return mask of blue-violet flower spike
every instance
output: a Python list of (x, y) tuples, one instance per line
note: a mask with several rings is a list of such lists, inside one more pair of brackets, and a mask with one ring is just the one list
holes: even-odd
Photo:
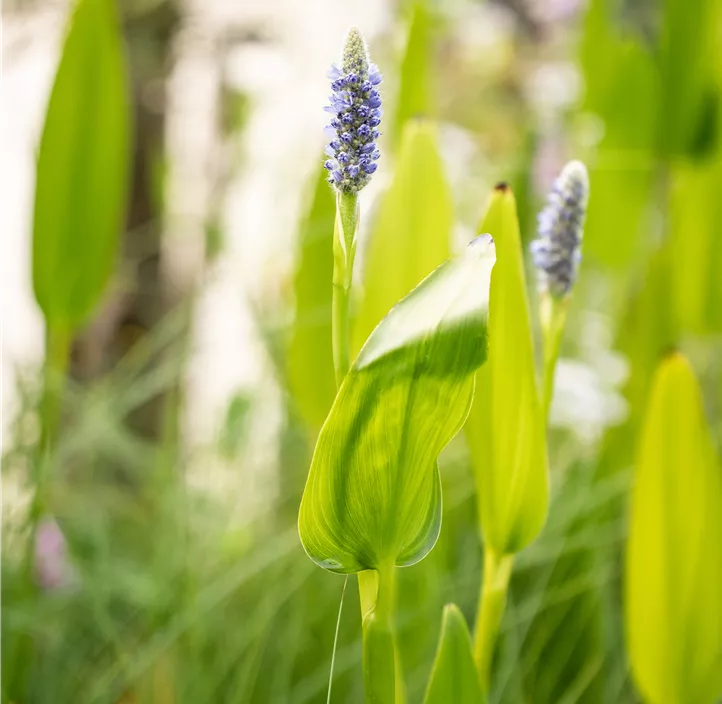
[(589, 193), (589, 181), (586, 167), (579, 160), (567, 163), (555, 181), (552, 189), (547, 198), (547, 204), (538, 216), (538, 237), (530, 244), (534, 263), (539, 273), (540, 288), (556, 298), (562, 298), (570, 291), (576, 279), (578, 267), (581, 259), (581, 247), (583, 228)]
[(335, 115), (325, 130), (332, 138), (325, 152), (331, 158), (323, 164), (330, 173), (328, 181), (337, 189), (346, 193), (356, 193), (367, 185), (377, 166), (375, 162), (380, 155), (375, 142), (380, 133), (376, 128), (380, 124), (382, 115), (381, 96), (376, 88), (383, 79), (375, 65), (370, 63), (366, 45), (358, 29), (352, 28), (347, 35), (341, 66), (334, 65), (328, 73), (333, 91), (325, 110)]

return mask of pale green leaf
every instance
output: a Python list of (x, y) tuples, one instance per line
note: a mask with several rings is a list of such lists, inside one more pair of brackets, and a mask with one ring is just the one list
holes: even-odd
[(491, 281), (489, 321), (489, 361), (477, 374), (477, 390), (465, 431), (470, 448), (477, 485), (479, 516), (485, 544), (499, 555), (518, 552), (536, 538), (544, 523), (548, 505), (548, 468), (545, 427), (537, 386), (530, 316), (515, 200), (510, 188), (502, 183), (493, 193), (482, 228), (494, 237), (498, 259)]
[(53, 327), (71, 329), (84, 321), (98, 302), (112, 272), (116, 260), (118, 236), (123, 226), (130, 152), (128, 91), (119, 24), (114, 3), (109, 0), (80, 0), (73, 15), (50, 99), (38, 157), (33, 240), (33, 284), (36, 298), (49, 324)]
[(378, 323), (394, 305), (436, 267), (448, 258), (453, 222), (453, 201), (438, 151), (435, 125), (427, 121), (417, 120), (407, 123), (392, 184), (383, 198), (367, 255), (363, 279), (364, 290), (354, 329), (353, 349), (358, 350)]
[(397, 305), (373, 332), (346, 376), (319, 436), (298, 517), (300, 537), (309, 556), (322, 567), (339, 572), (355, 572), (392, 564), (409, 565), (423, 558), (432, 548), (438, 536), (441, 519), (441, 490), (436, 456), (461, 427), (466, 418), (473, 393), (474, 373), (486, 358), (486, 325), (490, 276), (494, 261), (494, 248), (488, 237), (477, 238), (459, 258), (444, 263)]
[(327, 172), (319, 166), (317, 176), (314, 180), (313, 198), (310, 209), (301, 226), (300, 247), (294, 285), (295, 299), (295, 318), (287, 356), (289, 386), (301, 415), (312, 427), (320, 428), (330, 408), (336, 393), (332, 352), (331, 309), (333, 262), (333, 238), (336, 207), (334, 195), (326, 180)]
[(722, 179), (722, 149), (716, 159), (699, 163), (677, 162), (670, 169), (669, 206), (669, 245), (674, 263), (670, 268), (673, 290), (673, 298), (677, 322), (682, 330), (699, 333), (722, 329), (722, 318), (720, 311), (722, 300), (718, 273), (722, 259), (719, 231), (722, 223), (722, 200), (718, 196)]
[(393, 125), (394, 142), (398, 142), (406, 123), (414, 118), (431, 116), (429, 109), (433, 109), (434, 102), (431, 97), (432, 63), (431, 58), (433, 23), (431, 19), (426, 0), (415, 0), (410, 10), (410, 20), (406, 45), (400, 69), (399, 88), (397, 99), (395, 121)]
[(471, 641), (466, 622), (462, 614), (455, 604), (447, 604), (444, 609), (441, 633), (435, 658), (425, 697), (424, 704), (480, 704), (485, 702), (473, 658)]
[(643, 228), (655, 172), (659, 114), (659, 82), (652, 52), (632, 37), (624, 36), (613, 20), (614, 14), (608, 0), (591, 0), (586, 16), (580, 56), (586, 86), (584, 109), (589, 120), (587, 129), (601, 137), (588, 159), (590, 166), (590, 181), (594, 183), (594, 194), (590, 201), (584, 231), (584, 255), (586, 259), (612, 267), (625, 267), (643, 252)]
[(690, 365), (682, 355), (674, 352), (662, 362), (655, 376), (641, 438), (631, 502), (630, 532), (626, 558), (625, 613), (627, 643), (633, 674), (641, 692), (650, 704), (714, 704), (722, 694), (722, 476), (704, 416), (700, 391)]
[(704, 123), (714, 111), (711, 103), (712, 97), (712, 59), (718, 49), (718, 26), (715, 16), (715, 0), (662, 0), (663, 16), (658, 40), (659, 50), (660, 81), (662, 88), (662, 100), (660, 112), (663, 121), (662, 132), (662, 148), (665, 154), (672, 156), (694, 153), (709, 146), (710, 140), (700, 135), (700, 131), (706, 129)]

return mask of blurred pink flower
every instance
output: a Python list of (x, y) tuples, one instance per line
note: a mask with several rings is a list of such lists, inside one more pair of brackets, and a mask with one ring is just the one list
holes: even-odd
[(57, 522), (51, 517), (45, 517), (38, 523), (35, 539), (35, 572), (38, 583), (45, 591), (53, 591), (70, 586), (75, 580), (75, 571), (68, 559), (67, 542)]

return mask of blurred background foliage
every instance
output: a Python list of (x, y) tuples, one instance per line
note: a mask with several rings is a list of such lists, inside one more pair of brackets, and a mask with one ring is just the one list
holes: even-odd
[[(700, 381), (715, 447), (722, 447), (722, 10), (721, 0), (416, 0), (349, 3), (343, 10), (320, 0), (292, 6), (279, 0), (231, 10), (171, 0), (119, 2), (126, 68), (115, 66), (105, 0), (85, 0), (96, 8), (83, 59), (62, 74), (67, 108), (46, 124), (38, 165), (33, 265), (36, 297), (45, 316), (47, 345), (25, 355), (4, 341), (4, 364), (12, 373), (3, 406), (2, 701), (37, 703), (324, 702), (341, 581), (322, 572), (303, 553), (296, 530), (297, 509), (315, 438), (334, 396), (330, 335), (333, 199), (321, 172), (323, 74), (298, 78), (335, 59), (347, 24), (359, 24), (386, 79), (383, 168), (364, 198), (354, 313), (354, 349), (395, 301), (474, 233), (491, 186), (507, 180), (516, 193), (525, 243), (535, 234), (535, 214), (557, 171), (568, 158), (582, 158), (590, 168), (591, 196), (580, 279), (575, 289), (559, 367), (549, 436), (553, 500), (542, 537), (519, 556), (492, 676), (492, 703), (636, 703), (622, 637), (621, 574), (630, 473), (653, 368), (670, 346), (686, 352)], [(409, 701), (420, 701), (432, 663), (445, 602), (454, 601), (473, 623), (481, 560), (468, 448), (461, 436), (441, 455), (445, 518), (439, 544), (424, 562), (400, 572), (399, 629)], [(26, 0), (5, 3), (4, 62), (11, 73), (49, 28), (65, 24), (67, 5)], [(362, 701), (356, 581), (350, 580), (336, 663), (335, 701)], [(116, 237), (112, 200), (82, 203), (58, 196), (81, 188), (83, 178), (127, 200), (118, 258), (108, 267), (100, 236)], [(47, 215), (76, 202), (54, 270), (41, 237), (65, 224)], [(57, 441), (41, 443), (39, 417), (49, 388), (57, 390)], [(297, 36), (317, 25), (326, 43), (307, 64), (287, 46), (310, 50)], [(52, 343), (58, 335), (71, 350), (67, 382), (60, 393)], [(272, 183), (289, 216), (276, 218), (274, 201), (257, 197), (256, 184)], [(89, 299), (67, 303), (62, 290), (87, 275)], [(4, 294), (5, 337), (25, 318)], [(30, 250), (30, 226), (11, 232), (18, 250)], [(25, 256), (4, 257), (4, 272), (30, 267)], [(29, 98), (44, 111), (51, 80)], [(127, 99), (107, 77), (127, 72)], [(109, 267), (114, 271), (100, 298), (98, 280)], [(59, 171), (62, 159), (88, 167)], [(53, 144), (71, 154), (47, 158)]]

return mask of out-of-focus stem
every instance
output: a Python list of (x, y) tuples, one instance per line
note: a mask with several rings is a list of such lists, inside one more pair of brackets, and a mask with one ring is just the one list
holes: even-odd
[(568, 296), (561, 299), (553, 297), (546, 292), (541, 302), (541, 319), (543, 338), (542, 408), (545, 427), (548, 421), (550, 407), (553, 395), (555, 369), (559, 353), (566, 317), (568, 302)]
[[(45, 362), (42, 397), (40, 407), (41, 434), (39, 446), (40, 450), (35, 465), (33, 493), (27, 518), (28, 536), (24, 558), (23, 577), (28, 595), (33, 594), (37, 588), (35, 580), (35, 551), (38, 521), (46, 510), (46, 489), (48, 469), (52, 451), (56, 445), (61, 413), (62, 399), (69, 362), (72, 338), (70, 330), (62, 326), (49, 325), (46, 334), (46, 358)], [(25, 692), (27, 672), (35, 644), (31, 634), (23, 633), (11, 658), (10, 675), (8, 679), (8, 691), (12, 693)]]
[(513, 555), (498, 556), (494, 551), (487, 547), (485, 551), (483, 578), (478, 607), (474, 641), (474, 657), (484, 693), (489, 692), (491, 663), (498, 634), (506, 603), (508, 587), (513, 563)]
[(46, 338), (46, 358), (44, 374), (44, 383), (41, 414), (41, 447), (44, 454), (55, 445), (60, 417), (61, 403), (69, 361), (71, 340), (71, 335), (69, 330), (61, 326), (49, 326)]

